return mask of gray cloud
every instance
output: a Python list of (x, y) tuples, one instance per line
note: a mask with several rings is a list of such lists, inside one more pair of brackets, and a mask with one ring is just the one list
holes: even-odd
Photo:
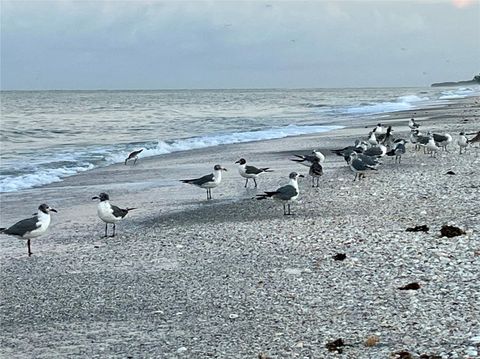
[(209, 88), (256, 87), (347, 87), (370, 86), (423, 86), (435, 81), (469, 79), (479, 70), (480, 46), (480, 2), (472, 2), (464, 7), (456, 7), (450, 2), (384, 1), (280, 2), (200, 1), (190, 2), (130, 1), (81, 2), (77, 1), (45, 2), (41, 1), (29, 2), (3, 1), (1, 15), (1, 89), (56, 89)]

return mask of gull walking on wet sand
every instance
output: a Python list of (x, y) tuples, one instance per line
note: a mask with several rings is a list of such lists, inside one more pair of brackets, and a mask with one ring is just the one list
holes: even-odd
[(274, 171), (268, 168), (259, 168), (252, 166), (246, 165), (246, 159), (242, 158), (235, 162), (239, 164), (238, 169), (239, 173), (242, 177), (246, 178), (245, 187), (246, 189), (249, 179), (253, 179), (255, 186), (253, 187), (257, 188), (257, 184), (256, 179), (260, 174), (269, 172), (273, 172)]
[(203, 176), (199, 178), (193, 179), (181, 180), (181, 182), (189, 184), (194, 185), (200, 188), (206, 189), (207, 193), (207, 201), (212, 199), (211, 193), (211, 189), (217, 187), (221, 183), (222, 177), (222, 171), (226, 171), (228, 170), (217, 164), (214, 166), (214, 172), (208, 175)]
[(127, 165), (127, 162), (131, 160), (135, 160), (134, 161), (133, 165), (134, 167), (138, 159), (138, 155), (144, 150), (142, 149), (139, 150), (131, 152), (125, 160), (125, 163), (123, 164)]
[(31, 248), (31, 239), (40, 236), (46, 232), (49, 226), (51, 219), (50, 212), (56, 212), (58, 211), (50, 207), (46, 204), (42, 204), (38, 207), (38, 211), (33, 217), (21, 220), (8, 228), (0, 228), (0, 233), (9, 235), (24, 239), (27, 239), (28, 256), (30, 257), (32, 255)]
[(299, 177), (305, 177), (295, 172), (291, 172), (289, 176), (289, 183), (286, 185), (281, 187), (274, 191), (268, 192), (263, 193), (256, 196), (256, 200), (261, 200), (269, 198), (273, 198), (275, 200), (283, 202), (284, 215), (291, 215), (290, 203), (298, 198), (299, 192), (298, 181), (297, 181)]
[(92, 197), (92, 199), (99, 199), (100, 201), (97, 207), (97, 213), (99, 217), (105, 224), (105, 233), (104, 237), (107, 237), (108, 223), (113, 224), (113, 232), (111, 238), (115, 236), (116, 223), (125, 218), (128, 212), (137, 208), (127, 208), (123, 209), (109, 203), (109, 195), (105, 193), (100, 193), (99, 196)]

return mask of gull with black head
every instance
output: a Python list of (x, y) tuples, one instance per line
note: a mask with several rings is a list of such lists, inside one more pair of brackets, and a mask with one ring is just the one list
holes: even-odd
[(242, 177), (246, 178), (245, 187), (246, 188), (248, 184), (249, 179), (253, 179), (255, 186), (255, 188), (257, 188), (257, 184), (256, 179), (260, 174), (274, 171), (269, 168), (258, 168), (254, 166), (246, 165), (246, 159), (242, 158), (235, 162), (239, 164), (238, 169), (239, 173)]
[(30, 239), (40, 236), (46, 232), (49, 226), (51, 219), (50, 212), (58, 212), (55, 209), (50, 207), (46, 204), (41, 204), (38, 208), (37, 213), (33, 217), (21, 220), (8, 228), (0, 228), (0, 233), (9, 235), (24, 239), (27, 239), (28, 256), (32, 256), (31, 248), (31, 244)]
[(104, 237), (108, 237), (108, 223), (113, 224), (113, 232), (111, 238), (115, 236), (116, 223), (120, 221), (125, 218), (128, 212), (137, 208), (127, 208), (123, 209), (109, 203), (109, 195), (105, 193), (100, 193), (99, 196), (92, 197), (92, 200), (99, 199), (100, 201), (97, 207), (97, 213), (99, 217), (105, 224), (105, 233)]
[(295, 172), (291, 172), (289, 176), (289, 183), (286, 185), (281, 187), (274, 191), (269, 192), (265, 192), (256, 196), (256, 200), (261, 200), (269, 198), (273, 198), (275, 200), (283, 202), (284, 215), (291, 215), (290, 203), (298, 198), (299, 192), (298, 181), (297, 181), (299, 177), (305, 177)]
[(181, 182), (189, 184), (194, 185), (200, 188), (206, 189), (207, 193), (207, 201), (212, 199), (211, 193), (211, 189), (217, 187), (221, 183), (222, 177), (222, 171), (228, 171), (224, 168), (218, 164), (214, 166), (214, 172), (208, 175), (203, 176), (199, 178), (193, 179), (181, 180)]

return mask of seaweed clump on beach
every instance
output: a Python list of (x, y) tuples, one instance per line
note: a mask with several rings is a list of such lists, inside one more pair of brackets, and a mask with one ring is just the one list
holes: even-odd
[(392, 357), (395, 359), (413, 359), (412, 355), (409, 352), (405, 351), (399, 351), (392, 354), (394, 355)]
[(466, 234), (467, 233), (463, 230), (459, 228), (454, 226), (444, 225), (441, 229), (441, 236), (444, 237), (450, 238)]
[(407, 228), (406, 231), (407, 232), (427, 232), (429, 231), (429, 227), (426, 225), (418, 225), (420, 226), (411, 227)]
[(420, 289), (420, 287), (419, 283), (415, 282), (413, 282), (401, 287), (397, 288), (400, 290), (416, 290)]
[(335, 351), (340, 354), (343, 352), (343, 348), (341, 348), (345, 346), (344, 340), (340, 338), (326, 344), (325, 346), (327, 350), (331, 352), (335, 352)]

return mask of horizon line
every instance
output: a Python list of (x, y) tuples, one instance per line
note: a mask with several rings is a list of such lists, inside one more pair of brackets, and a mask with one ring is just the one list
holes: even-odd
[(409, 85), (395, 86), (356, 86), (334, 87), (219, 87), (205, 88), (201, 87), (195, 88), (134, 88), (130, 89), (126, 88), (116, 88), (112, 89), (104, 88), (76, 89), (69, 88), (57, 89), (0, 89), (0, 92), (33, 92), (50, 91), (54, 92), (67, 91), (83, 91), (87, 92), (96, 91), (146, 91), (211, 91), (234, 90), (304, 90), (347, 89), (353, 89), (386, 88), (427, 88), (431, 87), (431, 83), (430, 85), (415, 85), (407, 86)]

